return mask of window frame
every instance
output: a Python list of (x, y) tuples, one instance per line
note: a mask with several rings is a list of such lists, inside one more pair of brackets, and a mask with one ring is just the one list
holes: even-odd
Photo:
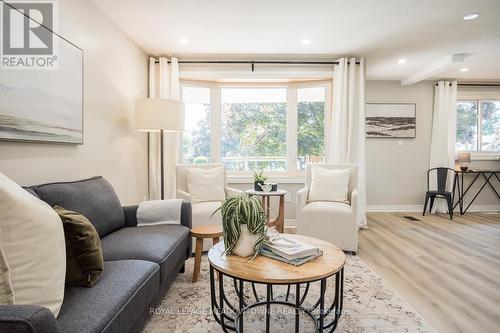
[[(292, 183), (295, 178), (303, 179), (304, 175), (304, 170), (300, 170), (296, 167), (297, 163), (298, 143), (297, 122), (298, 118), (297, 109), (297, 90), (305, 88), (323, 87), (325, 90), (325, 127), (331, 110), (332, 84), (332, 80), (319, 80), (288, 82), (265, 82), (261, 81), (253, 82), (223, 82), (205, 81), (181, 79), (180, 84), (180, 95), (182, 101), (183, 87), (195, 87), (210, 88), (210, 147), (211, 163), (223, 163), (221, 159), (221, 93), (223, 88), (286, 88), (287, 115), (286, 134), (287, 139), (286, 146), (286, 160), (287, 170), (283, 171), (265, 171), (266, 175), (283, 180), (289, 179)], [(253, 177), (253, 171), (247, 171), (227, 170), (228, 177), (235, 181), (247, 181)], [(179, 150), (179, 161), (183, 160), (182, 146)], [(324, 146), (326, 151), (326, 133), (324, 139)]]
[[(477, 150), (464, 150), (464, 152), (468, 152), (471, 154), (471, 158), (477, 160), (498, 160), (500, 154), (500, 150), (498, 151), (482, 151), (483, 130), (483, 124), (482, 103), (490, 101), (491, 102), (500, 102), (500, 98), (498, 95), (480, 94), (474, 95), (462, 95), (457, 99), (457, 103), (460, 102), (473, 102), (477, 103), (477, 113), (476, 117), (477, 121)], [(456, 154), (458, 151), (455, 146)]]

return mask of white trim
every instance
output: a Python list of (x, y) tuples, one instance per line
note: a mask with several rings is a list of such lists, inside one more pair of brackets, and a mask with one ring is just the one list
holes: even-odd
[[(298, 177), (277, 177), (269, 176), (268, 181), (272, 182), (276, 182), (280, 184), (305, 184), (304, 176)], [(248, 176), (243, 175), (239, 176), (240, 175), (228, 175), (228, 183), (231, 184), (253, 184), (253, 175), (246, 175)]]
[[(367, 205), (367, 212), (417, 212), (422, 213), (423, 209), (423, 205)], [(468, 212), (485, 212), (500, 211), (500, 205), (473, 205), (469, 208)], [(458, 207), (455, 210), (456, 213), (458, 211)]]
[(500, 161), (500, 154), (496, 153), (485, 153), (487, 152), (482, 153), (478, 152), (471, 152), (471, 160), (493, 160)]
[(284, 223), (284, 227), (287, 228), (296, 228), (297, 224), (296, 223), (296, 219), (285, 219)]

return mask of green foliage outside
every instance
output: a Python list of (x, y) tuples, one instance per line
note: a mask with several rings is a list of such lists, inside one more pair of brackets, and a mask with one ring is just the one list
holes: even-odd
[[(227, 160), (228, 169), (241, 170), (286, 170), (286, 120), (287, 107), (286, 103), (228, 103), (222, 105), (221, 124), (221, 156)], [(298, 111), (298, 150), (299, 164), (304, 165), (306, 156), (324, 156), (324, 102), (301, 102), (297, 104)], [(210, 123), (208, 110), (210, 106), (206, 104), (206, 116), (198, 122), (195, 130), (191, 133), (184, 132), (183, 140), (184, 163), (202, 163), (209, 161), (210, 151)], [(245, 157), (269, 157), (269, 160), (259, 161), (248, 161), (247, 166), (243, 161)], [(231, 158), (235, 158), (232, 163)]]
[(228, 165), (228, 169), (243, 170), (247, 168), (251, 170), (285, 170), (286, 148), (286, 103), (226, 103), (222, 105), (221, 124), (221, 154), (223, 158), (238, 157), (281, 157), (281, 160), (251, 162), (247, 167), (241, 161)]
[[(456, 133), (457, 148), (461, 150), (467, 150), (474, 151), (478, 150), (477, 144), (478, 142), (478, 117), (477, 102), (473, 101), (463, 101), (457, 103), (457, 135)], [(482, 121), (481, 128), (482, 151), (500, 151), (500, 102), (484, 101), (481, 104)]]
[(477, 150), (477, 143), (476, 139), (477, 135), (477, 104), (474, 102), (457, 102), (457, 129), (456, 136), (457, 146), (462, 147), (461, 150)]
[(297, 104), (298, 112), (298, 119), (297, 123), (298, 129), (298, 157), (301, 170), (305, 164), (305, 156), (315, 156), (319, 157), (324, 155), (324, 106), (324, 102), (301, 102)]

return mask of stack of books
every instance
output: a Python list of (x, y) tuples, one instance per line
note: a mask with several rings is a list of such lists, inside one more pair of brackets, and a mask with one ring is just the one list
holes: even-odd
[(319, 248), (296, 240), (279, 233), (271, 228), (267, 233), (267, 238), (261, 247), (260, 254), (264, 256), (297, 266), (299, 266), (323, 254), (323, 253)]

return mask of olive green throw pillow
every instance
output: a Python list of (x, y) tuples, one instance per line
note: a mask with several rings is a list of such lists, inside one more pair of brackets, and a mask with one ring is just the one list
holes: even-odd
[(66, 277), (65, 281), (67, 285), (75, 287), (92, 287), (97, 281), (99, 276), (103, 270), (103, 259), (100, 239), (96, 230), (89, 220), (84, 216), (75, 212), (67, 210), (59, 206), (54, 206), (54, 210), (58, 213), (63, 223), (66, 245)]

